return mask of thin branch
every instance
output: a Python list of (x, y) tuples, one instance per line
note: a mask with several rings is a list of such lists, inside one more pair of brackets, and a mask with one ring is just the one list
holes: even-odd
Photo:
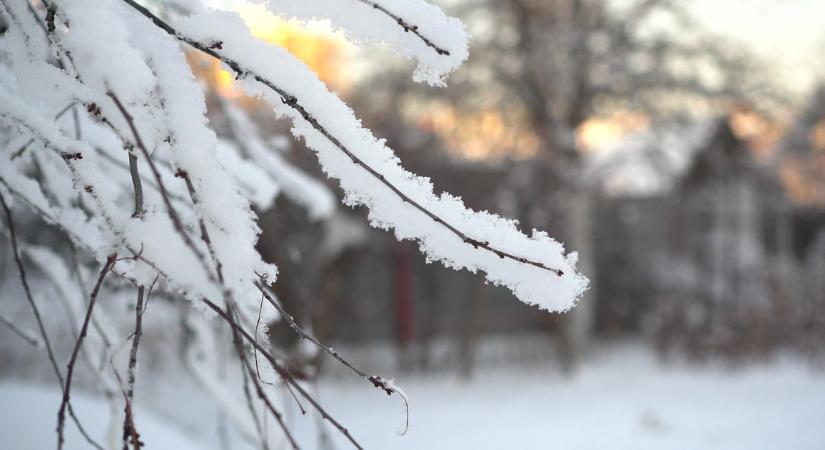
[(158, 185), (160, 194), (174, 227), (185, 243), (195, 254), (201, 262), (205, 265), (205, 263), (202, 252), (197, 247), (188, 234), (180, 217), (172, 204), (170, 197), (157, 167), (153, 161), (135, 125), (133, 118), (119, 99), (112, 91), (106, 94), (111, 98), (126, 121), (133, 135), (135, 142), (148, 164)]
[[(59, 382), (62, 393), (66, 389), (63, 377), (60, 371), (39, 310), (34, 300), (28, 281), (25, 269), (20, 256), (15, 229), (11, 212), (1, 192), (0, 194), (0, 205), (4, 211), (7, 219), (14, 257), (25, 294), (35, 316), (40, 334), (47, 351), (48, 356), (54, 372)], [(70, 402), (68, 406), (69, 413), (74, 423), (87, 442), (98, 450), (104, 450), (102, 446), (96, 442), (91, 437), (82, 425), (76, 415)]]
[[(266, 407), (275, 417), (294, 450), (299, 450), (297, 443), (285, 423), (281, 414), (271, 403), (261, 386), (259, 372), (257, 380), (245, 354), (238, 331), (232, 328), (233, 344), (243, 366), (244, 382), (244, 390), (249, 408), (253, 416), (257, 428), (262, 440), (262, 444), (265, 450), (268, 446), (266, 434), (261, 428), (257, 418), (257, 414), (252, 403), (248, 389), (248, 382), (252, 382), (258, 396), (264, 403)], [(222, 265), (214, 249), (204, 220), (199, 215), (198, 219), (202, 240), (206, 245), (214, 265), (218, 280), (222, 289), (226, 306), (226, 315), (236, 316), (232, 307), (234, 303), (229, 296), (229, 292), (226, 288), (223, 275)], [(196, 209), (199, 205), (200, 199), (188, 173), (184, 169), (179, 169), (175, 176), (183, 179), (185, 183), (191, 199)], [(256, 354), (256, 371), (257, 369), (257, 352)]]
[[(248, 389), (248, 383), (251, 382), (255, 388), (257, 396), (263, 401), (266, 407), (275, 417), (294, 450), (299, 450), (297, 443), (285, 423), (281, 414), (269, 400), (259, 382), (260, 378), (256, 379), (251, 367), (245, 355), (239, 333), (233, 328), (233, 344), (242, 364), (242, 373), (244, 377), (244, 391), (250, 411), (253, 417), (258, 432), (261, 437), (263, 449), (268, 449), (267, 435), (261, 427)], [(218, 281), (222, 290), (228, 316), (236, 316), (233, 307), (233, 302), (225, 285), (223, 274), (222, 265), (214, 249), (203, 217), (199, 215), (198, 220), (201, 233), (201, 238), (208, 250), (216, 271)], [(184, 179), (185, 183), (192, 202), (196, 209), (200, 203), (198, 194), (187, 172), (180, 168), (174, 176)]]
[[(253, 335), (257, 341), (262, 314), (264, 298), (262, 294), (261, 298), (254, 331)], [(274, 385), (270, 382), (264, 382), (261, 377), (258, 360), (257, 349), (253, 346), (255, 366), (255, 371), (257, 375), (259, 382), (269, 385)], [(300, 408), (300, 402), (299, 405)]]
[[(101, 150), (98, 154), (100, 157), (112, 163), (116, 167), (127, 171), (131, 171), (130, 165), (117, 159), (105, 151)], [(155, 190), (159, 191), (158, 185), (150, 178), (144, 175), (140, 177), (141, 185), (147, 185)], [(171, 199), (177, 202), (185, 202), (185, 198), (173, 192), (168, 192)]]
[(12, 320), (1, 314), (0, 315), (0, 322), (7, 326), (7, 327), (19, 337), (25, 341), (29, 344), (35, 347), (39, 347), (40, 343), (37, 338), (33, 336), (27, 332), (18, 327)]
[(291, 446), (294, 450), (300, 450), (297, 442), (284, 421), (283, 416), (274, 406), (266, 395), (260, 383), (254, 378), (255, 374), (253, 369), (245, 355), (242, 346), (236, 346), (236, 349), (243, 365), (243, 367), (251, 380), (256, 391), (257, 395), (271, 413), (276, 419), (289, 442)]
[(219, 53), (214, 46), (209, 46), (183, 35), (166, 22), (156, 16), (147, 9), (131, 0), (122, 0), (140, 13), (151, 20), (157, 26), (179, 40), (221, 61), (233, 70), (239, 78), (249, 76), (261, 83), (279, 95), (283, 103), (290, 107), (302, 116), (304, 120), (347, 156), (355, 164), (361, 167), (382, 184), (393, 192), (403, 201), (413, 206), (432, 220), (446, 228), (464, 242), (476, 248), (481, 248), (493, 253), (503, 259), (509, 259), (526, 264), (554, 273), (560, 277), (565, 274), (562, 270), (550, 267), (540, 262), (532, 260), (503, 251), (491, 246), (489, 242), (473, 239), (411, 198), (390, 182), (380, 173), (367, 164), (357, 156), (329, 131), (311, 114), (300, 104), (297, 98), (255, 72), (242, 66), (239, 62)]
[[(30, 138), (25, 144), (11, 155), (10, 159), (14, 160), (20, 157), (31, 144), (35, 142), (35, 138)], [(74, 109), (75, 103), (76, 102), (72, 102), (57, 113), (54, 117), (55, 120), (60, 118), (67, 112)]]
[[(73, 242), (69, 239), (69, 246), (73, 269), (73, 274), (79, 289), (83, 297), (85, 298), (89, 296), (81, 270), (82, 265), (80, 261), (77, 249)], [(103, 342), (106, 352), (111, 347), (112, 343), (103, 326), (99, 322), (98, 317), (92, 317), (92, 324)]]
[(43, 31), (44, 35), (48, 37), (49, 33), (45, 23), (41, 19), (30, 2), (26, 0), (26, 5), (28, 10), (35, 20), (42, 31)]
[[(246, 358), (240, 336), (233, 327), (232, 331), (234, 347), (242, 364), (242, 372), (244, 384), (244, 392), (248, 407), (255, 423), (256, 429), (259, 433), (264, 450), (268, 450), (268, 443), (267, 436), (262, 428), (249, 391), (249, 383), (251, 382), (255, 388), (257, 396), (263, 401), (267, 408), (275, 417), (294, 449), (298, 450), (297, 443), (284, 422), (280, 413), (271, 403), (265, 394), (259, 382), (260, 378), (256, 379)], [(214, 249), (203, 216), (197, 216), (202, 240), (206, 245), (215, 268), (216, 275), (224, 296), (224, 301), (226, 305), (226, 313), (231, 316), (235, 315), (232, 308), (233, 302), (225, 285), (223, 274), (222, 265)], [(184, 179), (192, 203), (197, 210), (200, 200), (197, 192), (187, 172), (180, 168), (174, 176)]]
[(147, 310), (149, 305), (149, 301), (151, 297), (152, 292), (157, 282), (160, 277), (160, 274), (157, 274), (150, 285), (148, 290), (146, 294), (146, 299), (141, 316), (146, 313)]
[(379, 376), (369, 375), (354, 366), (348, 361), (339, 355), (337, 351), (320, 343), (317, 339), (307, 333), (298, 325), (293, 316), (284, 309), (277, 300), (267, 293), (262, 283), (257, 281), (253, 284), (259, 289), (263, 296), (281, 315), (287, 322), (287, 323), (299, 337), (310, 342), (318, 348), (331, 356), (360, 377), (370, 382), (373, 386), (382, 390), (389, 395), (396, 394), (404, 401), (406, 413), (405, 425), (402, 434), (406, 433), (409, 422), (409, 405), (405, 395), (392, 385), (390, 381), (386, 380)]
[(138, 450), (143, 444), (139, 438), (139, 434), (136, 429), (134, 423), (134, 415), (131, 407), (134, 399), (135, 372), (137, 361), (138, 348), (142, 334), (142, 319), (144, 307), (144, 298), (145, 290), (144, 286), (139, 286), (138, 289), (135, 316), (135, 326), (129, 360), (127, 376), (128, 384), (126, 391), (126, 405), (123, 429), (123, 436), (124, 450), (128, 450), (128, 440), (131, 439), (131, 445), (134, 450)]
[[(98, 317), (92, 317), (92, 324), (95, 328), (103, 344), (101, 351), (101, 364), (99, 369), (95, 364), (90, 353), (85, 347), (81, 348), (80, 355), (84, 364), (96, 380), (102, 389), (105, 397), (111, 401), (114, 397), (114, 390), (103, 376), (105, 357), (110, 346), (108, 337), (104, 329), (98, 322)], [(72, 301), (67, 295), (67, 290), (72, 288), (64, 284), (48, 265), (42, 264), (38, 259), (33, 259), (49, 280), (57, 297), (61, 302), (63, 306), (67, 317), (69, 321), (71, 339), (76, 339), (79, 333), (78, 326), (78, 320), (73, 308)], [(76, 253), (72, 244), (71, 248), (72, 262), (76, 267), (80, 265), (76, 258)], [(78, 284), (81, 294), (80, 298), (88, 298), (82, 283), (78, 279)]]
[(134, 424), (134, 419), (132, 401), (128, 394), (122, 378), (114, 363), (114, 353), (109, 360), (113, 372), (120, 387), (124, 402), (123, 446), (121, 450), (128, 450), (129, 443), (130, 439), (134, 450), (138, 450), (146, 444), (140, 440), (140, 436)]
[[(297, 405), (302, 415), (306, 415), (306, 411), (302, 404), (288, 382), (284, 382), (284, 386)], [(253, 335), (257, 344), (258, 331), (261, 320), (264, 301), (264, 296), (262, 294), (257, 317), (254, 334)], [(264, 384), (273, 385), (273, 383), (263, 381), (260, 373), (257, 348), (253, 346), (255, 366), (256, 373), (259, 381)]]
[[(37, 14), (31, 6), (29, 0), (26, 0), (29, 4), (31, 12), (41, 28), (45, 31), (45, 35), (50, 44), (54, 46), (56, 50), (55, 56), (57, 60), (56, 62), (59, 69), (68, 71), (66, 61), (68, 61), (68, 66), (71, 66), (74, 77), (82, 83), (81, 79), (74, 60), (71, 54), (63, 48), (58, 41), (54, 39), (54, 32), (55, 28), (54, 21), (55, 17), (58, 12), (62, 15), (54, 4), (49, 0), (39, 0), (47, 10), (45, 21)], [(68, 28), (69, 24), (65, 17), (62, 17), (64, 23)], [(67, 59), (64, 62), (63, 58)]]
[[(249, 409), (251, 415), (262, 446), (262, 450), (269, 450), (268, 438), (264, 431), (250, 391), (249, 384), (254, 381), (250, 379), (248, 372), (244, 370), (245, 368), (242, 362), (241, 372), (243, 383), (243, 389), (248, 411)], [(242, 361), (242, 359), (243, 350), (242, 346), (237, 339), (233, 340), (234, 349), (239, 356), (239, 360)], [(236, 334), (233, 330), (233, 335), (236, 336)]]
[(329, 414), (294, 378), (286, 369), (281, 366), (273, 356), (241, 327), (232, 317), (211, 301), (205, 298), (201, 298), (202, 302), (215, 312), (236, 331), (251, 345), (257, 349), (259, 353), (265, 357), (273, 369), (289, 383), (295, 388), (297, 392), (309, 402), (320, 414), (324, 419), (328, 421), (358, 449), (363, 450), (363, 448), (353, 437), (349, 431)]
[(64, 439), (64, 432), (66, 407), (69, 402), (71, 385), (75, 363), (81, 346), (86, 335), (98, 294), (106, 275), (113, 266), (116, 259), (116, 254), (112, 254), (107, 259), (101, 271), (96, 284), (90, 295), (90, 300), (80, 332), (67, 367), (66, 383), (61, 404), (58, 413), (58, 424), (57, 428), (58, 438), (58, 450), (63, 449)]
[(290, 327), (301, 338), (311, 342), (319, 349), (330, 355), (359, 376), (366, 379), (370, 377), (366, 373), (355, 367), (350, 363), (339, 355), (335, 350), (322, 344), (315, 338), (307, 333), (298, 325), (293, 316), (286, 311), (281, 305), (266, 292), (262, 284), (256, 281), (254, 284), (260, 291), (263, 297), (274, 307), (287, 322)]
[(424, 42), (427, 46), (431, 48), (440, 55), (450, 55), (449, 51), (440, 47), (433, 42), (418, 31), (418, 26), (411, 24), (399, 16), (395, 14), (383, 6), (373, 1), (367, 0), (358, 0), (361, 2), (383, 13), (393, 19), (398, 25), (402, 27), (405, 32), (411, 32)]
[(131, 152), (129, 152), (129, 165), (130, 173), (133, 185), (134, 197), (134, 212), (132, 217), (141, 217), (143, 214), (143, 191), (137, 163), (137, 157)]
[[(201, 233), (201, 238), (205, 245), (206, 245), (215, 268), (217, 279), (223, 289), (224, 287), (224, 281), (222, 265), (215, 251), (204, 220), (201, 215), (198, 215), (199, 226)], [(183, 179), (185, 183), (192, 202), (196, 210), (200, 204), (200, 199), (188, 174), (185, 170), (179, 169), (175, 174), (175, 176)]]

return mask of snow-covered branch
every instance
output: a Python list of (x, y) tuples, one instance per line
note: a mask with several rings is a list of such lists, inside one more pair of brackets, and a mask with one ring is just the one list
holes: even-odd
[[(523, 301), (551, 311), (567, 310), (587, 287), (587, 280), (575, 272), (575, 253), (565, 257), (562, 246), (545, 233), (536, 231), (529, 237), (518, 231), (515, 223), (486, 212), (476, 212), (466, 209), (458, 198), (445, 194), (435, 196), (430, 181), (403, 170), (391, 150), (361, 127), (351, 110), (324, 86), (313, 72), (287, 52), (253, 39), (239, 17), (228, 13), (206, 12), (183, 19), (178, 30), (131, 0), (123, 0), (169, 34), (199, 50), (221, 61), (234, 72), (246, 91), (259, 95), (270, 103), (277, 111), (293, 120), (293, 134), (302, 138), (315, 150), (326, 173), (339, 181), (346, 194), (345, 201), (351, 205), (366, 205), (370, 210), (371, 224), (381, 228), (393, 228), (397, 238), (416, 240), (427, 257), (451, 267), (485, 271), (490, 282), (506, 285)], [(462, 230), (473, 230), (473, 236)]]
[[(393, 230), (397, 238), (416, 242), (428, 259), (456, 269), (484, 272), (489, 282), (506, 286), (523, 302), (551, 311), (571, 309), (588, 283), (575, 269), (576, 257), (544, 232), (521, 233), (516, 223), (487, 212), (471, 211), (455, 196), (434, 193), (431, 182), (404, 169), (391, 149), (361, 125), (353, 112), (320, 81), (315, 73), (285, 50), (256, 40), (236, 13), (206, 9), (198, 0), (187, 1), (188, 7), (151, 9), (133, 0), (13, 0), (0, 3), (4, 26), (0, 34), (0, 195), (25, 292), (38, 324), (39, 333), (64, 394), (59, 411), (58, 447), (62, 445), (66, 412), (80, 426), (73, 414), (70, 393), (76, 362), (85, 360), (111, 400), (120, 392), (125, 403), (122, 444), (141, 447), (133, 408), (138, 352), (146, 329), (143, 321), (149, 294), (156, 282), (164, 300), (185, 298), (206, 314), (190, 314), (182, 308), (160, 308), (195, 342), (180, 351), (193, 377), (235, 423), (246, 439), (266, 446), (275, 436), (299, 448), (267, 386), (246, 350), (251, 347), (266, 359), (279, 384), (305, 401), (359, 449), (358, 441), (314, 399), (266, 343), (263, 325), (281, 316), (294, 331), (377, 388), (407, 398), (390, 380), (367, 374), (310, 335), (271, 297), (268, 285), (276, 281), (277, 267), (264, 261), (255, 248), (260, 230), (252, 205), (266, 209), (279, 192), (306, 209), (314, 221), (332, 216), (336, 198), (326, 186), (289, 164), (261, 134), (243, 107), (221, 98), (217, 106), (228, 130), (218, 136), (208, 122), (204, 93), (186, 59), (192, 48), (216, 59), (233, 72), (241, 89), (266, 101), (279, 117), (291, 119), (292, 133), (316, 153), (323, 171), (342, 186), (347, 206), (366, 205), (372, 226)], [(301, 20), (327, 19), (353, 42), (383, 42), (419, 63), (414, 79), (438, 85), (467, 58), (467, 36), (461, 22), (422, 0), (266, 1), (267, 10), (279, 16)], [(28, 286), (13, 224), (11, 207), (22, 207), (69, 240), (71, 252), (26, 245), (29, 261), (44, 272), (64, 302), (75, 339), (65, 380), (55, 359), (39, 309)], [(246, 410), (214, 372), (213, 365), (197, 362), (212, 336), (203, 319), (217, 315), (229, 329), (243, 381)], [(98, 293), (111, 294), (104, 282), (108, 273), (130, 286), (129, 303), (137, 297), (134, 319), (128, 320), (128, 333), (109, 329), (111, 318), (95, 307)], [(132, 339), (124, 379), (113, 356)], [(256, 401), (263, 402), (265, 416), (276, 418), (280, 431), (263, 428)], [(93, 289), (87, 293), (81, 271), (102, 268)], [(110, 362), (111, 370), (93, 369), (86, 359), (94, 352)], [(79, 249), (87, 264), (78, 263), (74, 249)], [(68, 267), (75, 267), (76, 284)]]

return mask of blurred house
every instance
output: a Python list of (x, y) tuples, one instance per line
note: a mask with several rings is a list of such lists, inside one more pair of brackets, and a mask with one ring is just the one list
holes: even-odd
[[(646, 153), (646, 164), (658, 158), (659, 174), (670, 174), (671, 178), (660, 182), (658, 192), (629, 189), (623, 192), (608, 189), (599, 210), (598, 261), (608, 266), (599, 271), (601, 292), (610, 293), (600, 299), (600, 329), (634, 330), (653, 334), (664, 347), (679, 342), (690, 345), (697, 352), (727, 350), (739, 354), (748, 346), (770, 347), (778, 341), (786, 323), (782, 322), (781, 312), (790, 310), (794, 301), (790, 277), (798, 265), (799, 255), (793, 253), (794, 211), (783, 190), (776, 170), (756, 160), (748, 143), (737, 137), (725, 119), (688, 128), (684, 139), (694, 138), (682, 151), (687, 160), (664, 165), (668, 155), (658, 155), (634, 136), (625, 151)], [(654, 147), (669, 139), (648, 130)], [(622, 267), (623, 276), (613, 276), (608, 267)], [(611, 169), (620, 173), (632, 170), (617, 163)]]

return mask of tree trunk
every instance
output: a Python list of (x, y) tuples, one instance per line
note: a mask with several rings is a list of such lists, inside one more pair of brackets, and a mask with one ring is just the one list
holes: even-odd
[(570, 194), (564, 197), (566, 216), (566, 221), (564, 225), (565, 244), (567, 249), (575, 249), (578, 253), (578, 270), (590, 279), (590, 288), (582, 297), (576, 306), (565, 314), (562, 320), (560, 355), (563, 370), (568, 373), (576, 370), (590, 347), (595, 320), (597, 295), (595, 253), (595, 245), (593, 231), (594, 200), (592, 192), (583, 186), (575, 186)]

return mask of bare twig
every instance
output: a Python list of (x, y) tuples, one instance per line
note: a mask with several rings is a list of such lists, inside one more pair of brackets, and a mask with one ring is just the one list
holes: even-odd
[(560, 277), (565, 274), (562, 270), (495, 248), (487, 241), (481, 241), (470, 237), (437, 215), (414, 200), (389, 181), (380, 173), (374, 169), (357, 156), (348, 148), (299, 103), (298, 99), (259, 74), (245, 67), (235, 60), (219, 53), (216, 47), (203, 44), (180, 33), (170, 25), (152, 13), (147, 9), (131, 0), (122, 0), (140, 13), (151, 20), (154, 24), (179, 40), (221, 61), (234, 71), (239, 78), (250, 77), (266, 86), (280, 96), (283, 103), (297, 112), (309, 124), (349, 158), (355, 164), (363, 168), (367, 173), (393, 192), (403, 201), (409, 204), (427, 216), (432, 220), (446, 228), (464, 242), (476, 248), (481, 248), (493, 253), (503, 259), (508, 259), (533, 266), (553, 273)]
[(271, 354), (252, 337), (228, 314), (210, 300), (203, 298), (202, 302), (215, 312), (251, 345), (257, 349), (259, 353), (265, 357), (273, 369), (287, 382), (292, 385), (301, 396), (304, 397), (323, 418), (328, 421), (358, 449), (363, 450), (363, 447), (356, 441), (348, 430), (328, 413), (294, 378), (287, 369), (283, 368)]
[(31, 335), (27, 332), (19, 328), (12, 320), (1, 314), (0, 315), (0, 322), (7, 326), (7, 327), (19, 337), (29, 344), (35, 347), (39, 347), (40, 343), (35, 337)]
[[(255, 387), (256, 394), (264, 403), (267, 408), (275, 417), (294, 449), (298, 449), (297, 443), (286, 426), (279, 411), (274, 407), (266, 396), (259, 382), (260, 376), (256, 380), (246, 357), (238, 330), (232, 328), (233, 345), (242, 365), (243, 387), (248, 409), (249, 409), (261, 440), (262, 447), (267, 450), (269, 446), (267, 436), (262, 428), (249, 391), (249, 382)], [(226, 315), (235, 316), (232, 308), (233, 302), (225, 285), (223, 274), (222, 265), (214, 249), (203, 217), (199, 216), (198, 219), (202, 242), (206, 245), (215, 268), (216, 275), (224, 296), (224, 301), (226, 305)], [(174, 175), (184, 180), (193, 205), (197, 208), (200, 201), (198, 194), (186, 170), (179, 169)]]
[[(245, 353), (238, 331), (233, 328), (232, 331), (234, 347), (242, 364), (242, 372), (244, 379), (244, 393), (257, 430), (260, 436), (264, 450), (268, 449), (268, 443), (267, 436), (261, 426), (249, 392), (250, 381), (254, 387), (258, 397), (275, 417), (294, 450), (299, 450), (297, 443), (285, 423), (281, 414), (274, 406), (266, 395), (259, 382), (260, 376), (256, 379)], [(203, 217), (199, 216), (198, 219), (202, 241), (206, 245), (215, 268), (216, 275), (224, 296), (224, 301), (226, 305), (226, 313), (228, 317), (236, 316), (233, 307), (234, 303), (225, 285), (223, 274), (222, 265), (214, 249)], [(179, 169), (174, 176), (184, 179), (191, 200), (196, 208), (199, 206), (200, 198), (186, 170)]]
[[(201, 238), (208, 250), (213, 263), (215, 266), (215, 270), (219, 284), (224, 287), (224, 281), (222, 265), (214, 249), (205, 222), (200, 214), (198, 217), (199, 226), (201, 233)], [(192, 202), (196, 209), (200, 204), (200, 199), (188, 174), (185, 170), (179, 169), (175, 174), (175, 176), (183, 179), (185, 183)]]
[[(260, 302), (259, 309), (256, 321), (255, 328), (253, 335), (257, 341), (262, 314), (264, 298), (262, 294)], [(257, 352), (257, 348), (253, 347), (254, 354), (255, 368), (258, 380), (264, 384), (271, 385), (274, 383), (263, 381), (260, 374)]]
[(260, 383), (254, 378), (255, 374), (253, 369), (245, 355), (243, 348), (239, 345), (235, 346), (239, 356), (248, 376), (256, 390), (256, 394), (266, 407), (276, 419), (289, 442), (291, 446), (294, 450), (300, 450), (296, 440), (283, 420), (283, 415), (274, 406), (266, 395)]
[[(297, 405), (302, 415), (306, 415), (306, 411), (302, 404), (288, 382), (284, 382), (284, 386)], [(274, 383), (263, 381), (260, 373), (257, 348), (253, 346), (255, 369), (259, 382), (269, 385), (273, 385)], [(264, 301), (264, 297), (262, 293), (254, 334), (253, 335), (257, 343), (258, 331), (261, 320)]]
[(369, 375), (354, 366), (337, 352), (333, 348), (325, 346), (312, 336), (307, 333), (298, 325), (293, 316), (282, 307), (277, 300), (267, 293), (261, 282), (255, 282), (255, 286), (259, 289), (263, 296), (281, 315), (287, 322), (287, 323), (299, 337), (310, 342), (318, 348), (331, 356), (360, 377), (370, 382), (373, 386), (382, 390), (389, 395), (396, 394), (404, 401), (406, 413), (405, 426), (402, 433), (406, 433), (409, 421), (409, 406), (406, 397), (393, 386), (389, 380), (386, 380), (379, 376)]
[(449, 51), (440, 47), (433, 42), (418, 31), (418, 26), (411, 24), (407, 21), (376, 2), (368, 0), (358, 0), (361, 2), (379, 11), (393, 19), (405, 32), (411, 32), (424, 42), (427, 46), (431, 48), (440, 55), (450, 55)]
[[(249, 409), (251, 415), (262, 446), (262, 450), (269, 450), (268, 438), (264, 431), (257, 411), (255, 407), (249, 386), (254, 381), (251, 379), (242, 362), (241, 372), (243, 383), (243, 389), (248, 411)], [(242, 361), (243, 347), (239, 343), (237, 339), (233, 340), (234, 349), (239, 356), (239, 360)], [(233, 335), (237, 335), (236, 334), (233, 330)]]
[[(73, 264), (73, 274), (83, 298), (85, 298), (89, 296), (81, 270), (82, 266), (79, 257), (77, 249), (73, 242), (70, 239), (69, 244), (72, 266)], [(111, 347), (112, 343), (103, 326), (99, 322), (97, 317), (92, 316), (92, 324), (103, 342), (105, 349), (107, 350)]]
[(64, 439), (64, 432), (66, 407), (69, 401), (72, 377), (75, 364), (80, 348), (86, 335), (98, 294), (106, 275), (115, 263), (116, 255), (112, 254), (107, 259), (101, 271), (96, 284), (90, 295), (90, 300), (79, 335), (67, 367), (66, 385), (63, 391), (63, 398), (58, 413), (58, 424), (57, 428), (58, 436), (58, 450), (63, 449)]
[(112, 91), (106, 94), (111, 98), (126, 121), (133, 135), (136, 144), (148, 164), (158, 186), (160, 193), (168, 214), (173, 224), (174, 228), (181, 237), (186, 245), (188, 246), (203, 264), (205, 264), (203, 255), (186, 231), (185, 227), (179, 215), (173, 206), (170, 197), (157, 167), (153, 161), (135, 125), (133, 118), (119, 99)]
[(129, 165), (130, 173), (133, 185), (134, 197), (134, 212), (132, 217), (141, 217), (143, 214), (143, 191), (137, 162), (137, 158), (133, 153), (129, 152)]
[[(10, 159), (14, 160), (22, 156), (25, 151), (35, 140), (34, 138), (30, 138), (30, 139), (11, 155)], [(67, 112), (74, 109), (75, 103), (76, 102), (72, 102), (57, 113), (53, 118), (58, 119), (61, 117)]]
[[(110, 162), (118, 168), (131, 172), (130, 165), (117, 159), (105, 151), (100, 151), (98, 156)], [(159, 188), (152, 178), (147, 177), (144, 175), (140, 177), (141, 185), (147, 185), (155, 190), (159, 191)], [(168, 192), (171, 199), (177, 202), (185, 203), (185, 198), (173, 192)]]
[(136, 429), (134, 423), (134, 416), (132, 407), (134, 396), (135, 372), (137, 361), (137, 355), (142, 333), (142, 319), (144, 307), (144, 298), (145, 290), (144, 286), (138, 286), (135, 316), (135, 326), (129, 360), (127, 376), (128, 384), (126, 391), (126, 405), (123, 429), (123, 436), (124, 450), (128, 450), (128, 442), (130, 439), (133, 450), (138, 450), (143, 444), (139, 438), (139, 434)]
[(128, 395), (127, 389), (124, 385), (122, 378), (114, 363), (112, 354), (109, 361), (113, 372), (120, 387), (121, 393), (124, 400), (124, 414), (123, 437), (123, 445), (122, 450), (128, 450), (130, 440), (134, 450), (138, 450), (146, 444), (141, 440), (134, 423), (134, 419), (132, 399)]
[[(234, 347), (242, 364), (242, 372), (244, 383), (244, 392), (248, 407), (255, 423), (256, 429), (260, 436), (263, 448), (268, 450), (268, 443), (266, 433), (261, 427), (249, 390), (249, 383), (251, 382), (259, 399), (263, 401), (266, 407), (275, 417), (294, 450), (298, 450), (298, 445), (285, 423), (280, 412), (274, 407), (264, 392), (259, 382), (260, 378), (255, 379), (255, 375), (246, 357), (239, 333), (233, 327), (232, 331)], [(223, 274), (222, 265), (214, 249), (203, 217), (199, 216), (198, 219), (202, 242), (206, 245), (215, 268), (216, 275), (224, 296), (227, 318), (235, 315), (232, 305), (234, 304), (229, 292), (225, 285)], [(184, 179), (192, 203), (197, 208), (200, 203), (200, 198), (187, 172), (180, 168), (174, 176)], [(207, 272), (211, 277), (211, 273)]]
[[(14, 257), (25, 294), (35, 316), (39, 331), (45, 347), (54, 372), (59, 382), (62, 392), (66, 393), (66, 388), (63, 377), (60, 371), (39, 310), (34, 300), (28, 281), (25, 269), (20, 256), (15, 229), (11, 212), (1, 192), (0, 193), (0, 205), (3, 209), (7, 219)], [(76, 426), (87, 442), (98, 450), (104, 450), (88, 433), (82, 425), (75, 413), (71, 404), (67, 400), (68, 406), (68, 410), (73, 422)]]
[(149, 288), (146, 293), (146, 298), (145, 302), (141, 316), (146, 313), (147, 310), (149, 305), (149, 301), (151, 297), (152, 292), (157, 282), (160, 277), (159, 273), (158, 275), (156, 275), (149, 287)]
[[(253, 416), (257, 430), (261, 436), (263, 448), (269, 448), (265, 431), (261, 429), (254, 406), (251, 401), (248, 385), (250, 381), (255, 389), (257, 395), (276, 419), (279, 425), (288, 439), (293, 449), (298, 450), (298, 445), (285, 423), (281, 413), (274, 406), (265, 394), (261, 385), (262, 381), (257, 371), (257, 379), (245, 354), (238, 330), (232, 329), (234, 347), (242, 364), (242, 372), (244, 376), (244, 391), (249, 409)], [(234, 303), (225, 285), (223, 274), (222, 265), (214, 249), (205, 222), (201, 216), (198, 219), (202, 240), (206, 245), (215, 268), (216, 274), (224, 295), (224, 301), (226, 305), (226, 314), (231, 317), (236, 315), (233, 308)], [(200, 201), (198, 194), (186, 170), (179, 169), (175, 176), (183, 179), (185, 183), (193, 204), (197, 208)], [(257, 352), (256, 354), (256, 372), (257, 368)]]

